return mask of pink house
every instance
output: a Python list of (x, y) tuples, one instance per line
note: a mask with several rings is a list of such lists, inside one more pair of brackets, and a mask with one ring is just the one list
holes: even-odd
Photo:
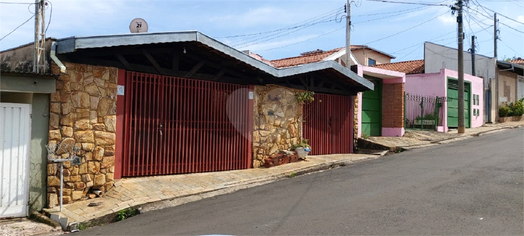
[[(442, 122), (436, 129), (441, 132), (447, 132), (449, 128), (453, 128), (457, 127), (457, 120), (456, 116), (457, 110), (456, 103), (457, 105), (457, 84), (458, 72), (447, 69), (441, 69), (439, 73), (417, 74), (410, 74), (406, 75), (405, 90), (407, 94), (415, 94), (420, 96), (437, 97), (444, 97), (442, 107)], [(483, 100), (483, 79), (479, 77), (473, 76), (468, 74), (464, 74), (465, 100), (465, 124), (466, 128), (478, 127), (483, 125)]]

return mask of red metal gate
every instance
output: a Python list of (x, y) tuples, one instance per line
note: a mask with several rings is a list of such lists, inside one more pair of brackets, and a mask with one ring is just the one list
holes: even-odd
[[(251, 131), (251, 124), (248, 94), (249, 90), (247, 86), (140, 73), (132, 72), (127, 72), (126, 79), (124, 127), (124, 151), (122, 171), (122, 176), (144, 176), (202, 172), (249, 168), (251, 164), (251, 143), (248, 138)], [(227, 112), (227, 108), (236, 112)]]
[(315, 93), (315, 101), (304, 106), (304, 115), (303, 134), (304, 138), (308, 139), (312, 149), (310, 154), (315, 155), (332, 154), (347, 153), (351, 153), (353, 125), (352, 118), (353, 118), (352, 111), (353, 102), (352, 97)]

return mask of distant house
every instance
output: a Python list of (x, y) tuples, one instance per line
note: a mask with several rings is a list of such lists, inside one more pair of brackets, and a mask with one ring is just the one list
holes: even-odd
[[(404, 103), (403, 96), (404, 90), (405, 74), (394, 71), (370, 67), (369, 65), (378, 65), (390, 62), (393, 56), (375, 49), (362, 45), (352, 45), (350, 57), (353, 71), (374, 83), (374, 90), (358, 94), (355, 110), (356, 128), (356, 132), (355, 137), (368, 136), (403, 136), (404, 132), (403, 115), (403, 109)], [(302, 53), (300, 56), (284, 58), (270, 61), (266, 60), (266, 62), (278, 68), (282, 68), (320, 61), (335, 61), (346, 66), (345, 48), (337, 48), (330, 50), (316, 50)], [(253, 56), (260, 58), (257, 54)]]
[[(477, 54), (475, 56), (475, 71), (473, 72), (470, 53), (464, 51), (464, 73), (473, 75), (483, 78), (484, 82), (484, 122), (497, 122), (498, 118), (498, 109), (501, 104), (513, 102), (524, 96), (524, 65), (520, 64), (523, 59), (518, 59), (513, 62), (508, 62)], [(428, 42), (425, 42), (424, 49), (425, 73), (438, 73), (442, 68), (458, 71), (458, 54), (456, 49)]]
[[(278, 68), (294, 66), (309, 63), (323, 61), (336, 61), (346, 67), (345, 57), (346, 49), (343, 47), (324, 51), (319, 49), (302, 53), (299, 56), (291, 57), (268, 61), (259, 56), (252, 54), (258, 59), (264, 60), (268, 63)], [(390, 63), (395, 57), (391, 55), (370, 47), (363, 45), (351, 45), (351, 51), (352, 55), (350, 55), (351, 60), (351, 65), (359, 65), (370, 66), (379, 64)]]
[[(285, 68), (275, 68), (267, 63), (253, 58), (197, 31), (149, 33), (78, 37), (51, 40), (53, 59), (46, 69), (56, 83), (56, 91), (45, 91), (44, 102), (34, 109), (48, 109), (49, 112), (36, 113), (48, 119), (38, 135), (46, 135), (38, 143), (39, 147), (46, 144), (75, 148), (74, 151), (59, 149), (52, 153), (57, 158), (69, 158), (71, 153), (81, 157), (81, 162), (74, 166), (66, 161), (64, 180), (64, 195), (62, 199), (65, 204), (93, 197), (92, 190), (109, 191), (118, 178), (218, 171), (261, 167), (268, 156), (289, 149), (300, 141), (302, 132), (309, 136), (313, 154), (351, 153), (353, 148), (353, 101), (357, 93), (373, 89), (373, 84), (350, 70), (333, 61), (318, 61)], [(39, 163), (33, 167), (43, 169), (40, 177), (47, 180), (47, 206), (54, 207), (59, 199), (59, 177), (53, 163), (45, 163), (45, 152), (39, 149)], [(18, 64), (17, 54), (32, 59), (31, 45), (25, 45), (0, 53), (3, 63)], [(306, 91), (315, 92), (316, 102), (304, 105), (296, 97)], [(37, 79), (31, 78), (30, 83), (23, 83), (14, 89), (27, 89)], [(14, 77), (11, 82), (22, 82)], [(15, 100), (16, 94), (8, 94)], [(31, 98), (24, 99), (31, 104)], [(63, 62), (64, 68), (58, 69)]]
[[(406, 78), (405, 89), (407, 102), (405, 111), (406, 115), (405, 121), (407, 126), (417, 127), (423, 125), (424, 122), (429, 122), (424, 117), (435, 115), (439, 117), (431, 127), (435, 127), (439, 132), (447, 132), (449, 128), (458, 128), (458, 72), (447, 69), (442, 69), (436, 73), (426, 73), (424, 60), (413, 60), (408, 61), (378, 65), (374, 67), (385, 69), (394, 70), (406, 73)], [(465, 84), (465, 128), (478, 127), (484, 124), (483, 114), (484, 110), (484, 100), (483, 79), (466, 73), (464, 78)], [(424, 103), (426, 103), (425, 108), (421, 109)], [(440, 101), (441, 109), (437, 105)]]
[(515, 64), (524, 65), (524, 59), (519, 57), (519, 58), (511, 60), (508, 62)]

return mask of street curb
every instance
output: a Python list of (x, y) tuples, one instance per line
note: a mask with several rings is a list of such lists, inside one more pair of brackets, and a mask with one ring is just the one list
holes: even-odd
[(519, 128), (524, 126), (524, 125), (514, 125), (516, 126), (498, 127), (494, 128), (496, 129), (476, 133), (468, 134), (466, 134), (463, 136), (448, 138), (432, 141), (428, 144), (415, 145), (411, 146), (398, 146), (395, 148), (401, 148), (401, 149), (409, 151), (410, 150), (417, 149), (434, 146), (442, 144), (445, 144), (458, 141), (469, 139), (475, 137), (479, 137), (483, 135), (488, 134), (499, 132), (505, 130)]
[[(205, 189), (199, 192), (170, 198), (162, 199), (157, 201), (131, 206), (123, 210), (134, 208), (139, 210), (140, 214), (148, 212), (176, 206), (222, 195), (235, 192), (241, 190), (267, 184), (281, 180), (320, 171), (327, 170), (339, 167), (379, 158), (387, 154), (384, 152), (379, 155), (370, 155), (354, 160), (339, 160), (320, 163), (312, 166), (301, 167), (262, 177), (227, 183), (215, 188)], [(82, 225), (87, 228), (102, 225), (113, 222), (118, 212), (114, 212), (109, 214), (82, 222), (72, 222), (68, 226), (68, 231), (73, 230), (69, 227), (74, 223), (75, 226)]]

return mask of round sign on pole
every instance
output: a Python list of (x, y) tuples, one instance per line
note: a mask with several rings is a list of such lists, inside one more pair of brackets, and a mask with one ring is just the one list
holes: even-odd
[(143, 33), (148, 31), (148, 26), (146, 21), (140, 18), (136, 18), (132, 20), (129, 27), (131, 33)]

